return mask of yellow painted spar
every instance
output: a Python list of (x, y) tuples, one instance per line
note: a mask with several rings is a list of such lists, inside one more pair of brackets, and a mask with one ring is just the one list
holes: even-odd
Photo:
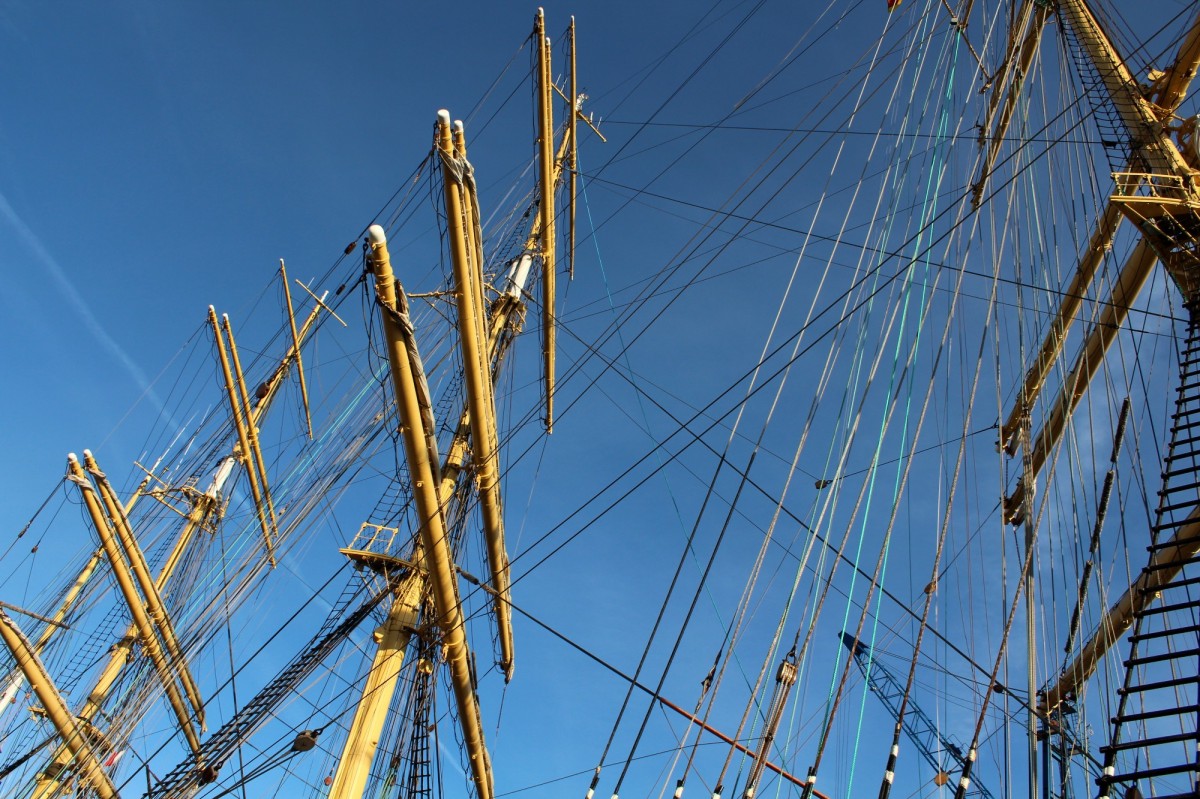
[(472, 180), (465, 177), (471, 170), (465, 158), (465, 137), (460, 124), (457, 131), (452, 131), (449, 112), (441, 111), (438, 118), (438, 145), (443, 164), (446, 206), (458, 312), (459, 333), (464, 371), (475, 481), (478, 489), (480, 510), (494, 591), (494, 605), (501, 651), (501, 667), (507, 680), (511, 679), (514, 666), (514, 647), (511, 620), (509, 566), (505, 543), (498, 460), (498, 440), (483, 299), (482, 247), (479, 241), (476, 222), (478, 213)]
[(427, 427), (426, 420), (431, 414), (429, 399), (419, 388), (424, 382), (404, 295), (394, 279), (384, 231), (374, 224), (369, 231), (371, 262), (376, 281), (376, 295), (379, 303), (403, 439), (420, 525), (419, 535), (427, 566), (437, 619), (449, 668), (472, 779), (479, 799), (492, 799), (494, 793), (492, 773), (471, 673), (470, 656), (465, 634), (463, 616), (457, 589), (457, 579), (447, 537), (443, 509), (438, 496), (437, 464), (431, 460), (433, 430)]

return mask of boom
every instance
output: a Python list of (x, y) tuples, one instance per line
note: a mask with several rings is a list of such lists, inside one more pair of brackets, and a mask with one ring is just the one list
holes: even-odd
[[(944, 737), (935, 723), (917, 704), (910, 699), (902, 724), (903, 731), (914, 744), (924, 759), (934, 768), (937, 775), (948, 777), (937, 755), (939, 751), (948, 753), (960, 771), (965, 765), (966, 756), (960, 747)], [(841, 636), (844, 644), (851, 652), (855, 662), (865, 677), (868, 687), (888, 709), (893, 717), (899, 718), (901, 700), (904, 694), (904, 685), (879, 662), (873, 659), (870, 646), (860, 641), (856, 644), (852, 636), (843, 632)], [(992, 799), (992, 794), (977, 780), (972, 782), (966, 795)]]

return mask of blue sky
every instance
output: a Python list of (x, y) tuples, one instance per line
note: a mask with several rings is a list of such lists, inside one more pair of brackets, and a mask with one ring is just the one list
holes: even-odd
[[(478, 3), (467, 25), (424, 9), (365, 4), (340, 5), (336, 12), (312, 7), (128, 3), (97, 7), (81, 3), (55, 13), (19, 2), (3, 9), (0, 25), (13, 68), (2, 82), (6, 119), (0, 129), (0, 183), (5, 276), (5, 332), (24, 345), (7, 351), (8, 451), (24, 452), (18, 473), (54, 472), (71, 442), (106, 434), (214, 299), (230, 304), (258, 290), (264, 276), (282, 256), (298, 275), (316, 272), (383, 204), (427, 148), (428, 124), (437, 108), (469, 109), (516, 51), (531, 24), (532, 8)], [(651, 59), (671, 13), (690, 23), (687, 9), (627, 9), (607, 4), (603, 13), (579, 8), (585, 86), (633, 76)], [(45, 403), (23, 401), (28, 391), (57, 398), (53, 430), (29, 418)], [(525, 131), (492, 131), (525, 153)], [(548, 8), (555, 34), (566, 22), (567, 8)]]
[[(478, 4), (452, 19), (429, 8), (366, 3), (320, 6), (121, 3), (107, 6), (76, 4), (50, 12), (34, 4), (11, 4), (0, 11), (0, 33), (11, 69), (0, 81), (0, 250), (6, 286), (0, 320), (5, 338), (3, 408), (4, 529), (17, 530), (61, 475), (66, 452), (92, 448), (109, 471), (125, 478), (125, 461), (142, 458), (140, 416), (159, 412), (160, 372), (199, 334), (210, 302), (239, 321), (261, 307), (279, 257), (302, 280), (321, 273), (377, 212), (427, 150), (434, 112), (443, 106), (465, 115), (515, 55), (503, 91), (510, 91), (529, 60), (519, 49), (531, 26), (534, 6)], [(604, 127), (611, 143), (584, 150), (584, 168), (607, 159), (690, 72), (698, 58), (725, 34), (718, 23), (666, 63), (656, 63), (666, 41), (676, 39), (701, 16), (688, 4), (651, 8), (633, 3), (548, 7), (549, 26), (557, 38), (572, 11), (579, 17), (582, 81), (598, 116), (620, 110), (625, 123)], [(582, 661), (564, 660), (561, 647), (523, 624), (520, 675), (504, 711), (510, 733), (490, 727), (502, 787), (521, 787), (545, 774), (508, 765), (524, 748), (521, 703), (551, 697), (582, 728), (611, 725), (605, 704), (586, 724), (570, 706), (582, 690), (607, 703), (625, 687)], [(593, 253), (604, 252), (614, 291), (650, 273), (679, 247), (700, 210), (676, 207), (668, 215), (625, 214), (628, 226), (585, 250), (580, 285), (567, 290), (564, 303), (588, 301), (603, 313), (607, 302)], [(600, 444), (579, 434), (601, 427), (624, 432), (630, 421), (604, 400), (577, 426), (565, 415), (556, 439), (566, 438), (537, 495), (554, 498), (561, 478), (572, 473), (570, 496), (584, 496), (624, 468), (600, 463), (602, 448), (613, 465), (648, 447), (648, 436), (623, 432)], [(706, 70), (704, 83), (670, 100), (680, 117), (702, 120), (724, 113), (787, 50), (793, 35), (762, 18), (742, 38), (763, 45), (754, 55), (732, 54)], [(648, 557), (619, 577), (542, 569), (543, 586), (527, 580), (531, 593), (596, 596), (599, 615), (578, 632), (586, 645), (604, 647), (629, 636), (619, 608), (647, 602), (636, 585), (662, 578)], [(625, 361), (666, 381), (694, 388), (693, 401), (745, 368), (733, 362), (705, 376), (678, 356), (683, 345), (724, 348), (715, 327), (686, 324)], [(485, 191), (505, 184), (513, 164), (529, 157), (528, 94), (522, 90), (500, 121), (470, 143)], [(757, 158), (717, 144), (695, 152), (699, 177), (670, 177), (661, 190), (715, 205)], [(666, 140), (667, 148), (629, 148), (624, 163), (607, 174), (618, 183), (638, 185), (673, 156), (671, 130), (642, 135), (648, 146)], [(581, 728), (577, 745), (557, 753), (552, 775), (588, 767), (598, 754), (597, 735)], [(547, 644), (555, 659), (542, 665), (557, 673), (579, 669), (580, 686), (552, 688), (537, 677), (538, 650)], [(572, 562), (628, 557), (606, 536), (579, 546)], [(722, 291), (698, 292), (688, 312), (719, 316), (729, 311)], [(643, 500), (641, 523), (683, 525), (669, 504)], [(597, 224), (624, 197), (592, 188)], [(540, 533), (535, 521), (511, 520), (515, 547)], [(14, 572), (25, 579), (50, 568), (45, 553)], [(747, 4), (717, 4), (718, 22), (744, 15)], [(631, 410), (635, 399), (619, 380), (608, 392)], [(566, 499), (540, 514), (555, 521), (573, 507)], [(524, 722), (540, 734), (550, 722), (537, 713)], [(513, 489), (513, 509), (524, 512), (524, 487)], [(85, 529), (68, 525), (73, 539), (86, 546)], [(30, 596), (27, 588), (5, 596), (19, 602)], [(571, 621), (548, 609), (552, 624)], [(626, 594), (609, 607), (604, 594)]]
[[(5, 332), (22, 346), (6, 348), (4, 479), (16, 495), (40, 498), (61, 472), (64, 453), (86, 447), (129, 459), (122, 436), (155, 400), (142, 394), (184, 340), (196, 333), (210, 302), (239, 320), (261, 305), (278, 257), (301, 279), (320, 274), (374, 215), (427, 150), (434, 110), (465, 114), (517, 52), (502, 92), (529, 62), (518, 49), (531, 26), (533, 7), (481, 3), (453, 19), (423, 8), (362, 4), (331, 9), (254, 6), (165, 6), (147, 3), (74, 8), (53, 16), (32, 5), (5, 8), (1, 22), (14, 69), (4, 80), (0, 138), (1, 246), (5, 255)], [(774, 4), (735, 34), (731, 46), (688, 78), (753, 4), (718, 3), (697, 36), (662, 62), (660, 58), (710, 7), (605, 3), (546, 9), (556, 37), (573, 11), (579, 19), (583, 84), (611, 142), (586, 142), (583, 171), (622, 155), (588, 191), (598, 225), (629, 196), (620, 186), (642, 186), (681, 155), (685, 165), (652, 184), (653, 191), (700, 206), (642, 197), (584, 249), (579, 283), (563, 291), (564, 315), (578, 303), (601, 313), (580, 321), (577, 335), (606, 322), (603, 273), (615, 293), (695, 246), (696, 226), (758, 167), (782, 134), (730, 131), (694, 144), (697, 132), (637, 126), (642, 122), (709, 122), (722, 118), (783, 59), (817, 13), (792, 4)], [(630, 672), (683, 541), (703, 501), (712, 459), (689, 450), (686, 473), (677, 463), (552, 562), (518, 584), (517, 599)], [(713, 273), (749, 266), (689, 291), (636, 347), (620, 356), (627, 366), (677, 395), (675, 414), (706, 402), (746, 370), (746, 357), (760, 350), (771, 321), (759, 298), (781, 296), (798, 241), (765, 233), (712, 266)], [(626, 686), (518, 618), (519, 668), (499, 713), (494, 693), (485, 706), (502, 791), (592, 767)], [(581, 406), (565, 413), (545, 452), (528, 512), (523, 482), (509, 492), (513, 548), (516, 553), (649, 449), (652, 436), (673, 425), (610, 374)], [(888, 21), (881, 3), (857, 5), (855, 20), (817, 42), (783, 86), (772, 86), (739, 118), (752, 125), (791, 127), (835, 91), (852, 98), (853, 86), (834, 81), (848, 66), (833, 59), (847, 50), (859, 54)], [(530, 153), (528, 94), (523, 90), (482, 136), (470, 119), (471, 151), (488, 203)], [(757, 539), (736, 523), (730, 547), (738, 565), (721, 565), (699, 610), (705, 621), (727, 620)], [(827, 136), (825, 149), (766, 215), (801, 228), (837, 148)], [(718, 643), (709, 633), (689, 642), (668, 690), (686, 706)], [(644, 705), (637, 696), (611, 757), (623, 758)], [(626, 790), (652, 791), (661, 757), (632, 774)], [(752, 646), (731, 681), (751, 680), (761, 654)], [(654, 752), (679, 725), (653, 714)], [(765, 525), (770, 506), (747, 499), (743, 511)], [(714, 536), (725, 510), (712, 509), (702, 535)], [(563, 336), (565, 362), (580, 356), (580, 343)], [(645, 679), (650, 682), (667, 655), (661, 643)], [(784, 324), (794, 328), (806, 303), (798, 298)], [(688, 563), (685, 582), (702, 570), (703, 551)], [(805, 484), (823, 468), (820, 458), (803, 466)], [(7, 506), (10, 530), (29, 508)], [(727, 473), (719, 483), (728, 497), (737, 487)], [(669, 617), (676, 624), (686, 602), (677, 599)], [(719, 449), (726, 435), (719, 429), (708, 438)], [(863, 152), (852, 139), (844, 159)], [(786, 405), (778, 425), (794, 425)], [(581, 391), (565, 389), (560, 408)], [(776, 174), (762, 192), (782, 186)], [(752, 214), (761, 198), (738, 209)]]
[[(0, 44), (9, 65), (0, 76), (0, 333), (4, 346), (0, 426), (1, 531), (15, 532), (61, 476), (65, 453), (91, 447), (122, 478), (139, 451), (142, 414), (155, 414), (171, 386), (156, 381), (182, 349), (208, 334), (201, 328), (209, 303), (239, 322), (254, 314), (280, 319), (272, 281), (278, 259), (306, 282), (325, 272), (401, 186), (428, 150), (435, 110), (464, 116), (484, 97), (480, 113), (466, 120), (485, 216), (510, 200), (506, 193), (532, 155), (526, 50), (534, 5), (468, 2), (453, 16), (423, 4), (16, 3), (0, 8)], [(684, 419), (742, 377), (764, 346), (796, 261), (814, 266), (800, 270), (771, 345), (799, 328), (819, 288), (825, 304), (853, 270), (874, 265), (868, 252), (910, 247), (919, 215), (940, 212), (974, 174), (932, 144), (943, 114), (967, 108), (976, 96), (968, 53), (947, 48), (939, 3), (907, 3), (889, 19), (883, 0), (831, 6), (721, 1), (701, 4), (621, 2), (548, 4), (548, 26), (555, 39), (575, 13), (579, 28), (581, 82), (601, 119), (607, 145), (585, 135), (580, 169), (591, 176), (580, 228), (598, 228), (581, 246), (578, 281), (561, 291), (563, 364), (575, 363), (641, 283), (684, 253), (689, 266), (603, 351), (619, 367), (603, 376), (594, 361), (563, 392), (557, 432), (516, 467), (507, 495), (511, 550), (520, 553), (670, 432), (676, 422), (630, 389), (631, 381)], [(898, 383), (904, 344), (920, 351), (920, 376), (942, 381), (919, 445), (955, 440), (963, 378), (931, 370), (955, 265), (951, 254), (935, 251), (933, 265), (898, 283), (856, 317), (860, 323), (829, 332), (843, 358), (825, 386), (823, 348), (806, 355), (774, 412), (764, 390), (750, 403), (743, 435), (730, 446), (743, 466), (770, 416), (771, 434), (755, 467), (763, 483), (780, 490), (811, 400), (827, 390), (789, 505), (834, 536), (841, 534), (861, 481), (849, 483), (836, 510), (811, 486), (834, 468), (856, 402), (879, 414), (886, 389), (867, 389), (861, 381), (871, 358), (884, 351), (881, 382)], [(631, 672), (681, 548), (694, 523), (709, 546), (727, 507), (710, 507), (696, 524), (716, 459), (696, 446), (570, 544), (551, 566), (525, 574), (547, 545), (518, 564), (517, 602)], [(506, 694), (493, 684), (484, 696), (501, 793), (593, 767), (625, 686), (518, 617), (518, 675)], [(940, 622), (982, 660), (991, 657), (1000, 579), (986, 572), (996, 548), (971, 539)], [(712, 628), (728, 621), (773, 506), (757, 495), (744, 498), (699, 614)], [(897, 533), (906, 552), (927, 551), (955, 446), (941, 447), (912, 491)], [(794, 562), (772, 550), (755, 631), (731, 682), (753, 679)], [(430, 206), (395, 240), (398, 270), (410, 290), (432, 290), (435, 246), (416, 243), (435, 223)], [(950, 362), (968, 364), (979, 346), (990, 285), (974, 276), (965, 281)], [(720, 635), (694, 634), (665, 692), (689, 708)], [(915, 414), (906, 429), (858, 443), (841, 471), (860, 474), (878, 444), (882, 461), (917, 443)], [(1000, 478), (994, 455), (970, 477), (970, 527), (986, 518)], [(919, 31), (928, 41), (898, 84), (857, 82), (876, 56), (890, 77), (905, 53), (905, 31)], [(922, 557), (895, 556), (896, 593), (916, 603), (929, 576)], [(726, 252), (714, 249), (743, 224), (737, 215), (703, 239), (712, 207), (771, 220)], [(1054, 261), (1048, 284), (1067, 269), (1079, 231), (1068, 231), (1030, 262)], [(656, 793), (666, 758), (649, 758), (626, 788), (640, 796)], [(882, 473), (870, 524), (876, 533), (886, 522), (897, 471)], [(947, 702), (933, 712), (962, 739), (975, 708)], [(933, 321), (924, 339), (893, 310), (931, 303)], [(871, 745), (888, 724), (869, 695), (857, 694)], [(521, 342), (521, 401), (530, 400), (536, 336)], [(655, 742), (640, 751), (660, 750), (680, 726), (655, 714)], [(925, 674), (942, 700), (961, 695), (946, 672)], [(857, 753), (843, 738), (833, 773), (844, 777)], [(961, 138), (971, 137), (974, 111), (944, 121)], [(675, 126), (728, 119), (741, 126), (707, 136), (703, 128)], [(923, 133), (902, 145), (869, 136), (898, 129)], [(809, 130), (811, 148), (791, 154), (790, 128)], [(811, 726), (825, 683), (814, 687), (801, 713)], [(325, 580), (321, 559), (293, 569), (312, 582)], [(544, 794), (586, 790), (586, 776), (543, 789)], [(933, 655), (961, 677), (969, 669), (932, 644)], [(702, 548), (684, 571), (693, 586), (707, 556)], [(807, 768), (812, 727), (789, 768)], [(835, 646), (811, 666), (827, 683)], [(866, 120), (847, 111), (865, 84)], [(703, 271), (706, 278), (673, 303), (674, 290)], [(989, 274), (986, 254), (967, 248), (977, 273)], [(723, 499), (738, 482), (726, 472), (715, 482)], [(716, 427), (704, 441), (719, 450), (728, 432)], [(970, 439), (979, 454), (991, 452), (990, 434)], [(833, 247), (843, 221), (855, 246)], [(655, 649), (648, 674), (655, 678), (667, 645)], [(633, 736), (629, 720), (619, 739), (620, 758)], [(44, 562), (13, 572), (13, 582), (41, 570)], [(887, 230), (865, 227), (867, 216), (889, 219)], [(874, 791), (873, 765), (856, 789)], [(1010, 357), (998, 369), (1018, 375), (1021, 364)], [(677, 624), (686, 603), (677, 599), (668, 618)], [(896, 396), (919, 405), (922, 387)], [(1045, 301), (1025, 314), (1036, 325)], [(893, 49), (872, 49), (882, 32)], [(831, 12), (849, 15), (827, 31)]]

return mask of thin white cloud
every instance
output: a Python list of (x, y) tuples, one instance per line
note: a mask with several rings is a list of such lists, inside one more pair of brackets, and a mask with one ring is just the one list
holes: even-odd
[(144, 394), (161, 410), (162, 406), (145, 375), (129, 355), (101, 325), (77, 291), (56, 260), (43, 245), (35, 233), (14, 210), (4, 194), (0, 191), (0, 213), (18, 233), (28, 248), (41, 262), (73, 310), (99, 342), (119, 363), (129, 374)]

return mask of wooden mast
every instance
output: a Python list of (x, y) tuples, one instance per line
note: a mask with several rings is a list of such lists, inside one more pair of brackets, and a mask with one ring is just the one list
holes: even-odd
[(72, 758), (79, 763), (79, 768), (85, 780), (101, 799), (119, 799), (119, 794), (94, 753), (83, 725), (69, 711), (64, 700), (55, 687), (52, 679), (37, 655), (35, 649), (8, 615), (0, 610), (0, 636), (13, 654), (19, 667), (34, 691)]
[[(399, 578), (399, 584), (393, 589), (395, 597), (386, 620), (375, 632), (376, 652), (362, 688), (362, 700), (358, 703), (328, 794), (329, 799), (358, 799), (363, 796), (373, 760), (405, 657), (406, 650), (419, 622), (421, 597), (426, 585), (426, 577), (415, 568), (411, 568)], [(419, 556), (413, 562), (420, 563)]]
[[(1195, 230), (1200, 223), (1200, 193), (1197, 189), (1197, 170), (1172, 139), (1168, 123), (1200, 63), (1200, 14), (1195, 19), (1173, 65), (1166, 72), (1151, 75), (1152, 85), (1144, 89), (1117, 52), (1086, 0), (1061, 0), (1060, 11), (1100, 78), (1110, 101), (1130, 136), (1132, 171), (1114, 175), (1117, 187), (1081, 259), (1079, 267), (1001, 431), (1000, 445), (1013, 455), (1018, 432), (1061, 351), (1068, 327), (1078, 315), (1082, 297), (1096, 273), (1104, 250), (1110, 245), (1122, 215), (1133, 223), (1142, 235), (1117, 276), (1095, 324), (1091, 327), (1030, 444), (1015, 492), (1004, 501), (1007, 521), (1031, 524), (1031, 496), (1037, 476), (1066, 431), (1069, 420), (1095, 375), (1136, 297), (1157, 262), (1161, 261), (1181, 292), (1191, 315), (1200, 296), (1200, 258), (1192, 244), (1172, 231)], [(1170, 540), (1156, 542), (1147, 568), (1106, 613), (1091, 636), (1039, 697), (1035, 711), (1051, 731), (1053, 714), (1088, 681), (1113, 645), (1133, 626), (1135, 618), (1155, 600), (1158, 590), (1171, 582), (1185, 564), (1200, 554), (1200, 508), (1198, 504), (1174, 530)], [(1114, 776), (1110, 766), (1115, 747), (1109, 747), (1100, 794), (1107, 797)], [(1000, 126), (1007, 124), (1008, 114), (1003, 113)]]
[(493, 799), (493, 781), (472, 674), (454, 565), (448, 541), (443, 508), (438, 496), (437, 463), (430, 458), (436, 450), (427, 421), (432, 413), (428, 396), (422, 396), (424, 379), (407, 310), (407, 301), (393, 274), (384, 230), (373, 224), (369, 230), (370, 256), (391, 369), (393, 386), (419, 521), (419, 534), (435, 608), (437, 626), (442, 638), (474, 785), (480, 799)]
[(171, 663), (159, 638), (160, 630), (152, 618), (145, 601), (140, 595), (131, 568), (105, 515), (96, 491), (73, 453), (68, 458), (68, 475), (79, 487), (85, 506), (103, 546), (119, 589), (130, 611), (139, 641), (152, 663), (166, 692), (170, 705), (193, 752), (199, 751), (200, 741), (191, 715), (200, 709), (194, 706), (190, 712), (176, 682), (178, 676), (186, 667), (185, 662)]
[(471, 431), (472, 461), (494, 591), (493, 602), (501, 651), (500, 665), (507, 681), (511, 680), (514, 666), (514, 649), (511, 617), (508, 556), (506, 551), (499, 479), (498, 440), (490, 362), (487, 356), (487, 328), (484, 317), (482, 248), (472, 170), (466, 159), (465, 137), (460, 123), (452, 133), (449, 113), (444, 110), (438, 113), (437, 143), (443, 165), (445, 198), (457, 302), (459, 331)]
[[(222, 517), (224, 509), (221, 499), (237, 461), (236, 455), (232, 454), (221, 460), (204, 492), (193, 492), (192, 504), (183, 526), (154, 583), (155, 590), (160, 593), (164, 591), (196, 533), (207, 528)], [(109, 658), (76, 718), (88, 726), (101, 711), (125, 666), (131, 662), (138, 629), (132, 623), (123, 636), (111, 648)], [(299, 332), (298, 338), (266, 382), (256, 404), (249, 412), (251, 423), (257, 424), (269, 408), (292, 363), (299, 359), (299, 347), (311, 330), (323, 305), (320, 299), (314, 297), (316, 304)], [(44, 799), (55, 794), (66, 777), (67, 769), (76, 755), (65, 740), (59, 744), (49, 764), (38, 777), (32, 799)], [(149, 474), (120, 512), (127, 517), (149, 479)], [(86, 566), (77, 578), (73, 591), (89, 578)]]
[(538, 83), (540, 195), (540, 242), (542, 258), (542, 310), (544, 372), (546, 401), (545, 424), (547, 432), (553, 432), (553, 396), (555, 385), (556, 320), (555, 315), (555, 222), (554, 199), (555, 172), (553, 106), (552, 98), (553, 86), (550, 41), (546, 35), (543, 9), (539, 8), (535, 17), (534, 40), (538, 49)]
[(568, 271), (569, 279), (573, 280), (575, 272), (576, 212), (578, 167), (577, 160), (577, 117), (579, 109), (579, 97), (577, 81), (576, 42), (575, 18), (571, 16), (568, 34), (570, 61), (569, 76), (570, 90), (566, 137), (570, 144), (567, 167), (569, 173), (568, 253)]

